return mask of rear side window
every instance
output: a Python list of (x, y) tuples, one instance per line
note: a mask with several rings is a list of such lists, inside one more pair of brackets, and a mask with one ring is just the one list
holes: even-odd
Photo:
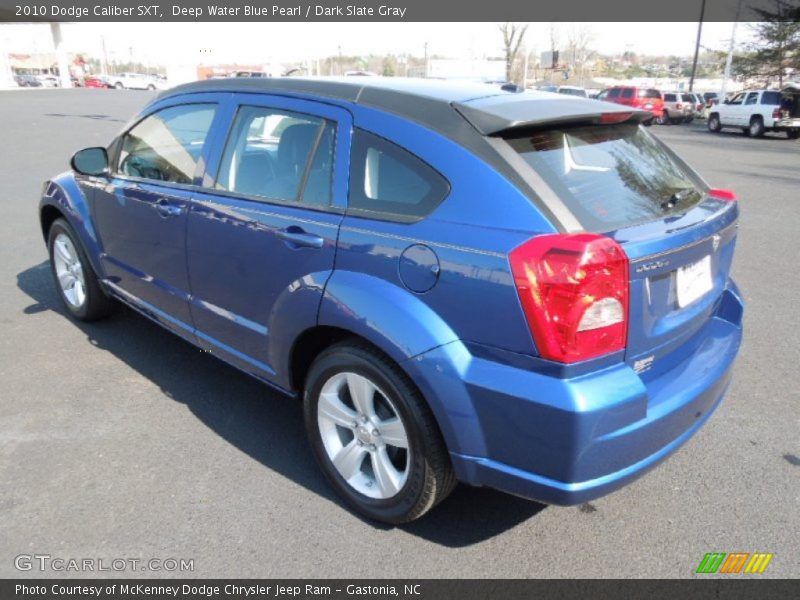
[(362, 130), (356, 129), (353, 140), (350, 180), (349, 211), (379, 213), (386, 217), (404, 220), (416, 220), (425, 216), (435, 209), (449, 193), (449, 184), (439, 173), (416, 156), (387, 140)]
[(608, 96), (610, 98), (618, 98), (620, 95), (621, 90), (618, 88), (616, 88), (609, 91)]
[(693, 103), (696, 101), (693, 95), (686, 93), (687, 94), (682, 94), (682, 100), (685, 102)]
[(640, 89), (637, 94), (639, 98), (643, 98), (658, 99), (662, 97), (659, 91), (655, 89)]
[(323, 119), (265, 107), (243, 106), (238, 110), (221, 162), (216, 184), (217, 188), (244, 194), (285, 201), (301, 201), (307, 204), (326, 206), (330, 204), (333, 155), (334, 126)]
[(756, 92), (751, 92), (750, 95), (749, 93), (745, 102), (746, 105), (752, 105), (757, 103), (758, 101), (758, 93)]
[(215, 105), (207, 104), (195, 104), (171, 107), (161, 110), (145, 118), (124, 135), (122, 140), (117, 171), (123, 175), (157, 181), (184, 184), (192, 184), (196, 167), (215, 113)]
[(781, 96), (780, 92), (774, 91), (767, 91), (763, 92), (760, 103), (766, 105), (781, 105)]
[(512, 148), (540, 175), (589, 231), (605, 232), (682, 212), (700, 201), (703, 195), (688, 173), (674, 160), (669, 152), (649, 133), (635, 124), (562, 127), (535, 132), (531, 135), (507, 139)]
[(676, 100), (676, 95), (672, 93), (665, 93), (664, 96), (664, 101), (669, 102), (675, 102)]
[(622, 90), (622, 97), (626, 99), (628, 99), (633, 98), (634, 94), (634, 90), (631, 88), (626, 88)]

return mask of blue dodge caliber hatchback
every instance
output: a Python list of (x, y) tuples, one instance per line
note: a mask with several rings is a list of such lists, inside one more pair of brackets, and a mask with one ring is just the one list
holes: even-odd
[(723, 399), (741, 339), (742, 299), (730, 277), (739, 208), (731, 191), (711, 189), (687, 164), (638, 124), (650, 114), (593, 100), (433, 81), (362, 79), (215, 80), (181, 86), (160, 95), (106, 148), (87, 148), (74, 155), (71, 170), (46, 183), (39, 211), (56, 285), (69, 312), (80, 320), (98, 319), (119, 300), (207, 351), (285, 393), (301, 398), (310, 445), (330, 483), (350, 506), (370, 518), (397, 524), (418, 518), (447, 496), (458, 480), (554, 504), (575, 504), (606, 494), (642, 475), (693, 435)]

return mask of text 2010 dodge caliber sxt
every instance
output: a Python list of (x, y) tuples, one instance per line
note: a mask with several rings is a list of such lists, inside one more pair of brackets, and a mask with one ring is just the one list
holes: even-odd
[(370, 518), (395, 523), (417, 519), (448, 495), (457, 481), (495, 488), (551, 504), (576, 504), (611, 492), (646, 472), (695, 433), (723, 399), (741, 339), (743, 302), (730, 276), (739, 208), (732, 192), (712, 188), (640, 124), (650, 113), (608, 103), (545, 93), (514, 93), (478, 84), (388, 79), (339, 79), (214, 80), (181, 86), (159, 95), (107, 148), (87, 148), (72, 157), (72, 170), (46, 182), (39, 212), (56, 284), (68, 312), (82, 321), (103, 317), (118, 300), (269, 385), (302, 400), (310, 446), (330, 483), (351, 507)]

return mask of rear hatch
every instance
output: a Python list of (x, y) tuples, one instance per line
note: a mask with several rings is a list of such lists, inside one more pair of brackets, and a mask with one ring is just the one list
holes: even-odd
[(605, 234), (620, 243), (629, 260), (630, 296), (626, 360), (638, 371), (646, 370), (654, 360), (686, 341), (710, 319), (728, 280), (736, 234), (738, 208), (736, 203), (711, 190), (683, 161), (644, 128), (633, 122), (610, 124), (572, 122), (501, 132), (502, 137), (542, 179), (575, 218), (576, 229)]

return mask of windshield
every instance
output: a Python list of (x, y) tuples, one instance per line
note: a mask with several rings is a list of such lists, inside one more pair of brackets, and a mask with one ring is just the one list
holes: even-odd
[(564, 126), (506, 139), (512, 148), (540, 175), (568, 207), (587, 230), (604, 232), (684, 212), (702, 199), (703, 192), (685, 168), (678, 163), (664, 146), (643, 128), (633, 123), (616, 125)]

